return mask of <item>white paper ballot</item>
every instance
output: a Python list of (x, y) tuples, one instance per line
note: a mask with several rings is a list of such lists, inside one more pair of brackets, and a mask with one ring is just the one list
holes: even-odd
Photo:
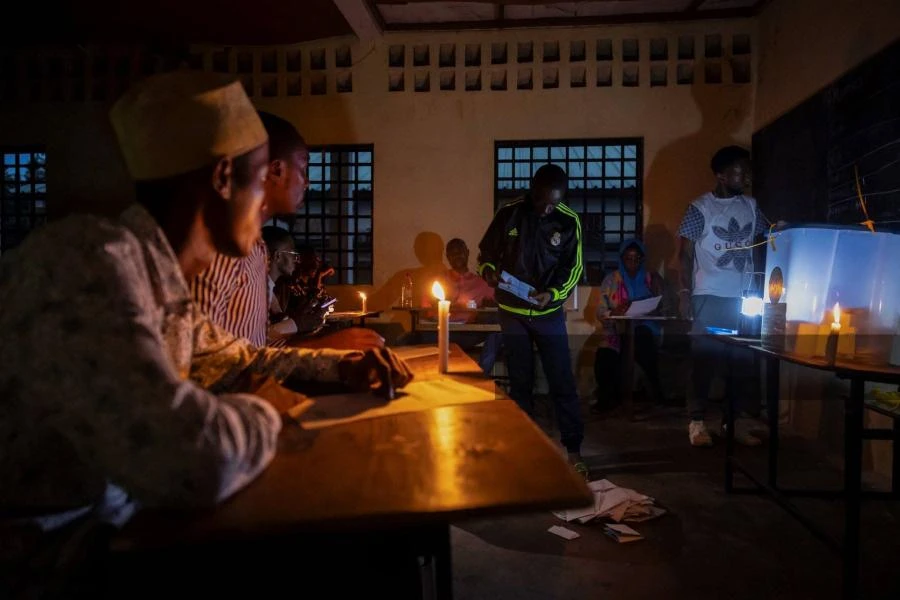
[(539, 304), (534, 298), (530, 296), (530, 292), (535, 291), (534, 287), (522, 281), (505, 271), (502, 271), (500, 277), (498, 288), (502, 289), (532, 304)]
[(631, 303), (625, 315), (630, 317), (647, 315), (655, 310), (659, 304), (661, 296), (654, 297), (642, 300), (636, 300)]
[(553, 534), (568, 540), (576, 539), (580, 537), (580, 534), (567, 528), (559, 526), (551, 526), (547, 531)]

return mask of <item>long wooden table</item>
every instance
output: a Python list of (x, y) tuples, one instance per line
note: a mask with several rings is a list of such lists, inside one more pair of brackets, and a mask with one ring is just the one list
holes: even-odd
[[(189, 514), (146, 512), (135, 517), (113, 541), (113, 549), (119, 552), (222, 540), (255, 539), (269, 535), (382, 530), (415, 527), (436, 527), (444, 533), (443, 549), (434, 560), (440, 598), (452, 598), (450, 587), (449, 523), (454, 520), (483, 515), (589, 505), (592, 497), (583, 480), (568, 466), (560, 452), (539, 428), (481, 372), (477, 364), (454, 345), (452, 349), (449, 378), (496, 392), (497, 399), (370, 419), (309, 432), (297, 425), (287, 426), (281, 436), (279, 452), (268, 469), (250, 486), (214, 510)], [(418, 379), (438, 378), (436, 354), (409, 361)]]

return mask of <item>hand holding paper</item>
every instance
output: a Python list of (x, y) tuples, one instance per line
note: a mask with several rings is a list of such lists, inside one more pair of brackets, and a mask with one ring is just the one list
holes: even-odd
[(540, 304), (531, 294), (536, 291), (534, 287), (522, 281), (505, 271), (501, 271), (500, 281), (497, 287), (512, 294), (517, 297), (526, 301), (532, 304)]

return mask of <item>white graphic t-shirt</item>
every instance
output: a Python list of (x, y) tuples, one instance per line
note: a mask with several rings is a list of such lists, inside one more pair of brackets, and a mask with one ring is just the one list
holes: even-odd
[(753, 272), (752, 247), (754, 238), (767, 230), (769, 223), (759, 210), (754, 198), (742, 195), (720, 199), (710, 192), (695, 200), (688, 208), (679, 229), (679, 235), (693, 241), (695, 245), (694, 282), (693, 295), (710, 295), (732, 298), (741, 296), (745, 273)]

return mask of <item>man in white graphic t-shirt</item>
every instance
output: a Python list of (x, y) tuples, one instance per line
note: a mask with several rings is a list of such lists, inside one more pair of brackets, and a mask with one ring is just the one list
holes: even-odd
[[(750, 184), (751, 168), (749, 151), (741, 147), (729, 146), (717, 151), (710, 162), (716, 181), (716, 188), (694, 200), (687, 209), (679, 229), (682, 290), (679, 294), (684, 317), (693, 316), (692, 337), (693, 372), (692, 376), (693, 396), (688, 406), (690, 415), (689, 438), (693, 446), (711, 446), (712, 441), (704, 421), (710, 386), (722, 347), (708, 339), (706, 327), (737, 329), (745, 274), (753, 272), (752, 246), (756, 238), (768, 229), (769, 223), (757, 206), (755, 199), (743, 193)], [(741, 395), (739, 406), (748, 409), (748, 402), (755, 399), (752, 363), (750, 353), (735, 350), (729, 367), (736, 379), (735, 392)], [(747, 421), (739, 418), (735, 430), (737, 442), (757, 446), (761, 441), (749, 433)]]

